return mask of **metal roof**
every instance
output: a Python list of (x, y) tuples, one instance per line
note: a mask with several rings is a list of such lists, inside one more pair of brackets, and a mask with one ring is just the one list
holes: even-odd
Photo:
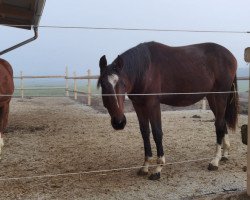
[(31, 29), (33, 25), (34, 26), (38, 26), (39, 24), (40, 19), (42, 15), (43, 10), (46, 0), (0, 0), (0, 24), (27, 29)]

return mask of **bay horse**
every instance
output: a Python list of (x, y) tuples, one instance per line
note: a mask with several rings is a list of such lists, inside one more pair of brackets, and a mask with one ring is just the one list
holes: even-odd
[[(111, 124), (114, 129), (119, 130), (124, 128), (126, 124), (126, 118), (124, 114), (124, 106), (125, 94), (127, 94), (132, 103), (138, 118), (141, 134), (143, 139), (145, 155), (145, 160), (142, 168), (138, 171), (138, 175), (147, 175), (149, 164), (152, 160), (152, 154), (150, 140), (150, 124), (157, 151), (157, 166), (155, 170), (148, 178), (154, 180), (159, 179), (162, 168), (165, 163), (164, 152), (162, 142), (163, 135), (162, 128), (160, 104), (165, 104), (173, 106), (189, 106), (201, 100), (206, 97), (210, 107), (215, 117), (215, 125), (217, 140), (215, 156), (208, 166), (208, 170), (217, 170), (219, 165), (219, 161), (228, 158), (230, 144), (228, 134), (227, 127), (234, 131), (237, 123), (238, 107), (237, 78), (236, 75), (237, 65), (237, 61), (230, 51), (224, 47), (214, 43), (205, 43), (179, 47), (172, 47), (156, 42), (146, 42), (138, 45), (126, 51), (115, 59), (111, 64), (107, 65), (107, 61), (105, 55), (101, 57), (99, 62), (100, 70), (100, 75), (97, 86), (102, 88), (102, 97), (103, 105), (107, 108), (108, 112), (111, 117)], [(168, 95), (161, 93), (172, 93)], [(198, 93), (196, 94), (187, 94), (189, 93)]]
[(0, 58), (0, 159), (1, 157), (1, 151), (4, 144), (2, 136), (3, 133), (6, 128), (8, 121), (9, 108), (9, 104), (11, 99), (11, 95), (12, 95), (14, 91), (13, 72), (11, 65), (6, 61)]

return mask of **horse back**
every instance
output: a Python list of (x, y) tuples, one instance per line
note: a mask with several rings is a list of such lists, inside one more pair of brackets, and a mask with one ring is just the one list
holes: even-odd
[[(152, 66), (151, 71), (153, 71), (153, 75), (159, 73), (162, 80), (183, 81), (190, 82), (191, 80), (202, 81), (202, 79), (208, 79), (212, 82), (218, 81), (224, 78), (233, 80), (236, 74), (237, 66), (237, 62), (235, 58), (231, 52), (223, 46), (213, 43), (205, 43), (186, 46), (180, 47), (171, 47), (158, 43), (152, 42), (149, 47), (151, 54), (151, 58)], [(222, 80), (225, 82), (226, 80)]]
[[(154, 80), (154, 84), (150, 83), (147, 85), (154, 85), (152, 89), (154, 92), (173, 93), (190, 93), (201, 92), (226, 91), (230, 91), (232, 83), (236, 75), (237, 63), (235, 58), (229, 50), (224, 47), (214, 43), (205, 43), (179, 47), (171, 47), (158, 43), (152, 42), (148, 44), (151, 54), (151, 66), (148, 72), (149, 79)], [(202, 99), (205, 95), (180, 95), (178, 96), (164, 96), (162, 102), (170, 105), (181, 106), (190, 105)]]

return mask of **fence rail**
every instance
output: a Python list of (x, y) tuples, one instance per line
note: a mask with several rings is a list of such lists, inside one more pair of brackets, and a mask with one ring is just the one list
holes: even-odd
[(21, 72), (20, 75), (21, 76), (14, 76), (14, 79), (34, 79), (49, 78), (66, 78), (66, 76), (59, 75), (57, 76), (58, 75), (52, 76), (54, 75), (50, 76), (23, 76)]
[[(87, 75), (83, 76), (77, 76), (75, 71), (73, 74), (73, 76), (69, 76), (68, 69), (66, 66), (65, 75), (45, 75), (33, 76), (23, 75), (23, 73), (21, 70), (20, 75), (21, 76), (14, 76), (14, 79), (20, 79), (20, 87), (15, 89), (16, 90), (20, 91), (20, 97), (23, 99), (25, 95), (24, 94), (25, 90), (45, 90), (64, 89), (65, 91), (65, 96), (70, 96), (69, 93), (69, 92), (73, 92), (74, 94), (74, 99), (77, 100), (79, 92), (80, 93), (85, 93), (87, 96), (87, 105), (91, 105), (91, 96), (92, 92), (91, 85), (91, 80), (96, 79), (100, 78), (99, 77), (98, 75), (91, 75), (91, 71), (89, 70), (87, 71)], [(65, 81), (65, 87), (52, 87), (54, 86), (48, 87), (25, 87), (24, 84), (24, 80), (26, 79), (64, 79)], [(86, 80), (88, 81), (87, 86), (88, 88), (86, 92), (82, 91), (79, 91), (78, 88), (77, 80)], [(74, 84), (74, 88), (73, 90), (69, 88), (69, 80), (73, 80)]]
[(240, 80), (250, 80), (250, 77), (246, 76), (242, 76), (244, 77), (237, 77), (238, 82)]
[[(87, 72), (87, 75), (81, 76), (77, 76), (76, 72), (73, 73), (73, 76), (69, 76), (68, 70), (67, 66), (65, 70), (65, 75), (59, 75), (31, 76), (23, 75), (22, 71), (20, 72), (20, 76), (14, 76), (14, 79), (20, 79), (20, 88), (18, 88), (14, 89), (20, 91), (20, 97), (24, 99), (24, 94), (25, 90), (30, 90), (28, 91), (35, 90), (45, 90), (64, 89), (65, 91), (65, 96), (70, 96), (69, 94), (71, 91), (74, 95), (74, 99), (77, 100), (78, 98), (78, 94), (85, 94), (87, 97), (87, 105), (91, 105), (92, 101), (92, 93), (91, 80), (95, 80), (99, 78), (99, 76), (97, 75), (91, 75), (91, 71), (90, 68)], [(54, 86), (48, 87), (25, 87), (24, 84), (24, 79), (64, 79), (65, 81), (65, 87), (52, 87)], [(78, 88), (77, 80), (87, 80), (87, 91), (79, 91)], [(250, 80), (248, 76), (237, 77), (238, 82), (239, 81), (245, 81)], [(73, 80), (73, 82), (74, 88), (72, 89), (69, 88), (69, 80)], [(202, 109), (206, 109), (206, 103), (203, 99), (202, 104)]]
[(28, 88), (15, 88), (15, 90), (46, 90), (61, 89), (65, 89), (65, 87), (30, 87)]

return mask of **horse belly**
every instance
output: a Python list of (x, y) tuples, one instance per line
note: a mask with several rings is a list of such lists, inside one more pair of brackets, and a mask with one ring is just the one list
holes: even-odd
[(181, 107), (189, 106), (194, 104), (200, 101), (201, 100), (206, 96), (204, 95), (199, 94), (191, 95), (193, 94), (187, 95), (180, 95), (176, 94), (174, 95), (170, 95), (161, 97), (160, 99), (160, 103), (172, 106)]

